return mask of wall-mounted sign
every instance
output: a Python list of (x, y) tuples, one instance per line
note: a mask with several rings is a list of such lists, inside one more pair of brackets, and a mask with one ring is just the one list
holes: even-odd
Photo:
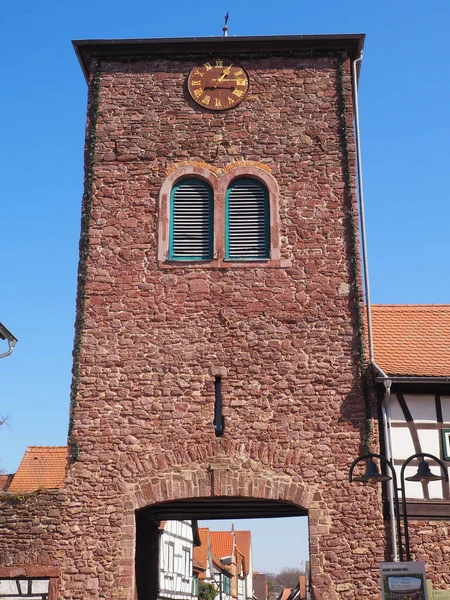
[(425, 562), (397, 562), (381, 563), (380, 568), (382, 596), (383, 600), (429, 600), (428, 597), (425, 572)]

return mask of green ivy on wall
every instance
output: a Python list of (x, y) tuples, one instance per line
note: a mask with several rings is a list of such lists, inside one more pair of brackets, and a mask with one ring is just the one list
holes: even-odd
[(356, 307), (357, 319), (358, 352), (359, 356), (359, 368), (363, 384), (363, 389), (365, 408), (365, 437), (364, 444), (366, 453), (370, 453), (370, 444), (372, 429), (372, 419), (367, 380), (365, 362), (364, 327), (362, 312), (362, 301), (359, 284), (360, 278), (360, 261), (358, 249), (358, 239), (357, 235), (358, 227), (358, 217), (355, 213), (354, 206), (352, 179), (350, 165), (349, 134), (347, 124), (347, 108), (345, 91), (344, 86), (344, 58), (341, 54), (338, 59), (337, 77), (338, 91), (339, 111), (341, 122), (342, 141), (345, 167), (345, 184), (347, 192), (350, 222), (351, 242), (351, 260), (354, 294), (354, 299)]
[(84, 210), (82, 219), (80, 253), (78, 275), (78, 294), (73, 360), (72, 381), (70, 399), (70, 411), (68, 437), (70, 462), (75, 462), (79, 456), (79, 447), (73, 432), (80, 374), (80, 356), (84, 323), (87, 274), (87, 263), (89, 252), (89, 239), (92, 202), (93, 174), (95, 158), (96, 134), (100, 77), (100, 73), (98, 69), (93, 80), (91, 115), (91, 123), (89, 145), (88, 167), (86, 176), (85, 187)]

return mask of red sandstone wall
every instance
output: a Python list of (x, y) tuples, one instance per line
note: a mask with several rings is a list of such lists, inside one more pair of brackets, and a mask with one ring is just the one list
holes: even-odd
[(52, 547), (55, 541), (55, 535), (59, 537), (57, 532), (61, 531), (61, 516), (65, 507), (66, 495), (63, 491), (44, 491), (34, 494), (12, 495), (0, 494), (0, 566), (5, 567), (27, 564), (32, 565), (54, 565), (54, 551)]
[(410, 547), (413, 560), (421, 560), (428, 564), (427, 572), (427, 576), (433, 583), (433, 589), (450, 589), (450, 567), (449, 563), (450, 551), (450, 521), (443, 521), (422, 520), (418, 521), (409, 521)]
[[(101, 76), (89, 277), (82, 363), (82, 391), (77, 416), (80, 451), (100, 455), (133, 447), (133, 453), (166, 442), (169, 450), (201, 444), (213, 434), (211, 424), (213, 401), (211, 369), (225, 367), (224, 392), (228, 437), (259, 441), (277, 440), (286, 447), (300, 439), (299, 429), (307, 432), (334, 420), (342, 405), (329, 403), (353, 386), (357, 365), (354, 320), (349, 294), (348, 230), (344, 205), (342, 162), (336, 105), (335, 59), (310, 61), (273, 59), (245, 64), (253, 81), (250, 97), (240, 108), (215, 115), (196, 108), (184, 98), (183, 85), (191, 64), (162, 62), (127, 68), (126, 74), (113, 67)], [(187, 157), (221, 168), (241, 156), (268, 164), (280, 186), (281, 254), (293, 264), (291, 268), (211, 270), (184, 266), (167, 272), (156, 264), (157, 197), (167, 169)], [(356, 401), (356, 425), (360, 425), (362, 407)], [(301, 426), (292, 422), (297, 412), (302, 413)], [(109, 431), (120, 424), (120, 436)], [(355, 406), (346, 405), (350, 416)], [(99, 426), (104, 434), (99, 443)]]
[[(68, 537), (55, 533), (52, 554), (62, 571), (61, 598), (134, 598), (134, 510), (154, 502), (192, 496), (237, 495), (288, 500), (309, 509), (312, 572), (316, 600), (378, 598), (378, 562), (385, 559), (378, 491), (346, 483), (349, 464), (360, 452), (364, 429), (364, 407), (358, 375), (356, 308), (352, 298), (349, 209), (345, 192), (341, 121), (337, 107), (337, 59), (271, 58), (242, 60), (251, 77), (251, 94), (238, 108), (222, 113), (207, 113), (188, 99), (184, 82), (195, 62), (158, 60), (143, 63), (101, 64), (101, 71), (86, 304), (75, 431), (81, 455), (70, 471), (67, 486), (69, 506), (62, 519), (73, 524)], [(289, 267), (213, 269), (183, 266), (167, 270), (157, 262), (158, 195), (168, 170), (187, 159), (204, 162), (219, 170), (239, 159), (266, 163), (279, 185), (281, 256)], [(215, 439), (212, 425), (214, 401), (213, 382), (215, 373), (222, 373), (226, 430), (223, 438)], [(348, 63), (345, 72), (346, 103), (352, 103)], [(347, 123), (351, 133), (351, 114), (348, 110)]]
[[(353, 515), (367, 504), (365, 492), (347, 488), (347, 467), (360, 450), (364, 411), (357, 375), (357, 351), (349, 245), (350, 233), (344, 183), (341, 124), (337, 107), (336, 59), (269, 59), (241, 61), (251, 77), (251, 93), (239, 108), (222, 113), (205, 112), (188, 99), (183, 85), (194, 62), (159, 61), (134, 65), (102, 65), (85, 328), (76, 433), (83, 460), (73, 468), (74, 481), (100, 482), (106, 474), (112, 494), (118, 480), (131, 489), (145, 482), (152, 473), (190, 470), (194, 462), (199, 478), (216, 455), (232, 457), (230, 468), (238, 470), (251, 459), (275, 474), (284, 474), (310, 491), (312, 567), (318, 597), (352, 598), (360, 585), (376, 593), (376, 575), (366, 577), (383, 556), (383, 544), (376, 532), (381, 522), (377, 511), (365, 529)], [(291, 267), (215, 270), (182, 266), (168, 271), (157, 264), (158, 195), (167, 171), (188, 158), (221, 169), (238, 159), (263, 162), (269, 167), (280, 188), (281, 256)], [(214, 399), (212, 378), (217, 369), (227, 373), (223, 380), (226, 432), (223, 439), (215, 439), (212, 424)], [(143, 491), (138, 507), (159, 499), (172, 499), (179, 496), (167, 487), (165, 476), (159, 495)], [(355, 571), (363, 568), (365, 577), (355, 581)], [(346, 90), (350, 106), (350, 83), (347, 71)], [(355, 525), (351, 540), (345, 534)], [(126, 571), (125, 587), (133, 573)], [(346, 118), (351, 133), (351, 113)]]

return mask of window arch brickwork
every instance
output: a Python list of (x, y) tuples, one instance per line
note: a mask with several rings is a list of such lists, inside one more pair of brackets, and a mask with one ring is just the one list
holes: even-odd
[[(249, 166), (234, 167), (220, 177), (218, 187), (218, 197), (221, 204), (220, 209), (221, 214), (225, 216), (225, 208), (224, 204), (227, 191), (236, 180), (244, 178), (249, 178), (254, 179), (260, 182), (266, 187), (269, 197), (270, 246), (270, 258), (265, 264), (268, 266), (284, 266), (280, 264), (280, 234), (279, 211), (279, 195), (278, 186), (275, 179), (271, 175), (261, 168)], [(222, 224), (221, 236), (222, 248), (225, 248), (225, 241), (224, 220)], [(237, 264), (230, 261), (226, 261), (226, 264)]]
[[(160, 264), (168, 264), (171, 262), (169, 257), (170, 253), (170, 224), (171, 202), (171, 196), (173, 188), (183, 179), (198, 179), (209, 184), (214, 200), (217, 196), (218, 184), (218, 180), (215, 174), (207, 169), (200, 167), (186, 166), (178, 169), (169, 175), (164, 181), (160, 191), (159, 200), (158, 239), (157, 259)], [(216, 224), (214, 219), (213, 246), (213, 259), (216, 246)], [(217, 210), (214, 210), (214, 216)]]

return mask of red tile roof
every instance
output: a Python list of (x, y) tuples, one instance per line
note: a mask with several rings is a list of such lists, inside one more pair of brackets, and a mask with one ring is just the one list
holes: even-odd
[[(203, 577), (206, 575), (208, 550), (209, 530), (208, 528), (199, 528), (198, 530), (200, 542), (200, 546), (194, 546), (193, 559), (197, 564), (205, 573)], [(202, 578), (202, 576), (199, 577)]]
[(250, 560), (251, 538), (251, 530), (243, 530), (241, 531), (235, 531), (236, 541), (237, 547), (244, 557), (244, 562), (245, 574), (249, 573), (250, 567)]
[(53, 446), (30, 446), (26, 450), (18, 469), (8, 489), (9, 492), (32, 492), (42, 488), (47, 489), (63, 488), (66, 467), (67, 463), (67, 447)]
[(193, 561), (193, 572), (194, 570), (197, 574), (202, 572), (204, 570), (202, 565), (194, 558)]
[(430, 376), (450, 376), (450, 305), (372, 305), (373, 338), (375, 362), (389, 375)]
[(286, 599), (290, 596), (291, 590), (291, 588), (284, 588), (278, 597), (278, 600), (288, 600)]
[(12, 479), (14, 475), (15, 474), (0, 474), (0, 491), (7, 491)]
[(233, 537), (231, 532), (223, 531), (210, 531), (210, 535), (211, 547), (213, 553), (221, 559), (225, 557), (231, 556), (233, 552)]
[(213, 537), (220, 542), (222, 537), (215, 534), (223, 534), (231, 536), (230, 532), (213, 532), (209, 531), (209, 528), (199, 528), (198, 530), (200, 541), (200, 546), (194, 546), (194, 553), (193, 558), (197, 566), (198, 570), (202, 570), (198, 577), (203, 580), (206, 576), (208, 549), (208, 543), (211, 543), (211, 558), (214, 564), (222, 570), (226, 572), (230, 572), (229, 567), (223, 564), (220, 559), (226, 556), (230, 556), (231, 552), (228, 554), (218, 554), (217, 549), (221, 550), (224, 546), (220, 543), (213, 546)]
[(223, 571), (227, 572), (227, 573), (231, 574), (231, 567), (228, 566), (223, 564), (220, 559), (221, 558), (217, 557), (213, 552), (212, 555), (211, 555), (213, 563)]

